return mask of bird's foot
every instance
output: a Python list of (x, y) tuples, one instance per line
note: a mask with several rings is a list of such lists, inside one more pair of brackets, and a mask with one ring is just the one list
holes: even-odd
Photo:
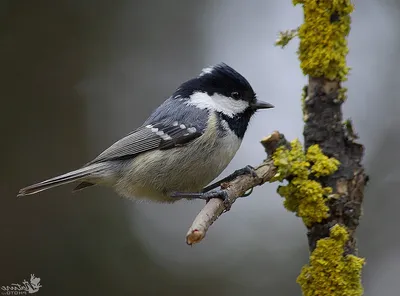
[(197, 193), (183, 192), (173, 192), (169, 197), (176, 198), (199, 199), (204, 200), (207, 202), (214, 198), (218, 198), (222, 200), (224, 204), (225, 210), (226, 211), (230, 210), (231, 204), (229, 200), (227, 192), (224, 190), (217, 189), (219, 190), (215, 190), (206, 192)]
[[(235, 179), (236, 177), (249, 174), (250, 175), (253, 177), (257, 177), (256, 171), (255, 170), (252, 166), (248, 165), (246, 167), (237, 170), (230, 175), (206, 187), (201, 191), (203, 192), (207, 192), (221, 186), (222, 183), (229, 182)], [(244, 196), (247, 196), (251, 194), (252, 190), (251, 190), (249, 194), (245, 194)]]

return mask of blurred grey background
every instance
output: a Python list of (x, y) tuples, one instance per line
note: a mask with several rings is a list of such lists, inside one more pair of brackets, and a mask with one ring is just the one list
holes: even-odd
[[(0, 81), (1, 115), (0, 119), (2, 164), (0, 168), (0, 286), (18, 283), (34, 274), (41, 279), (40, 295), (301, 295), (295, 279), (308, 258), (306, 232), (300, 220), (283, 208), (281, 199), (275, 192), (277, 184), (268, 184), (255, 190), (251, 197), (241, 200), (211, 228), (205, 240), (199, 245), (188, 247), (184, 240), (186, 232), (196, 214), (203, 206), (203, 202), (182, 202), (172, 205), (137, 203), (121, 199), (111, 190), (96, 187), (73, 195), (67, 186), (17, 200), (16, 195), (19, 188), (78, 167), (142, 123), (153, 109), (171, 94), (180, 83), (198, 74), (203, 67), (224, 61), (247, 77), (260, 97), (274, 104), (275, 109), (259, 113), (253, 120), (240, 150), (224, 174), (248, 164), (257, 165), (265, 156), (259, 140), (274, 130), (280, 130), (290, 139), (302, 136), (302, 119), (300, 105), (301, 88), (307, 82), (300, 71), (296, 53), (297, 39), (283, 50), (273, 46), (278, 31), (297, 27), (302, 21), (301, 7), (292, 7), (291, 1), (234, 0), (112, 1), (76, 0), (64, 1), (38, 0), (32, 1), (0, 0)], [(360, 255), (368, 258), (363, 278), (366, 295), (397, 296), (400, 292), (400, 240), (397, 229), (400, 224), (398, 186), (400, 178), (399, 95), (400, 69), (400, 3), (395, 0), (357, 0), (350, 39), (349, 64), (353, 69), (346, 85), (349, 89), (349, 98), (344, 108), (345, 117), (351, 117), (367, 150), (364, 161), (371, 179), (365, 199), (363, 220), (358, 232)]]

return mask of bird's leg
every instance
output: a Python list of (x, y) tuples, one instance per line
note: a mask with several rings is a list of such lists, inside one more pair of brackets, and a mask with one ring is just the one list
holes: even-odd
[(206, 187), (202, 190), (203, 193), (214, 189), (221, 186), (221, 184), (225, 182), (229, 182), (235, 179), (236, 177), (244, 175), (250, 174), (254, 177), (257, 177), (257, 175), (254, 168), (252, 166), (248, 165), (246, 167), (237, 170), (230, 175)]
[(169, 197), (176, 198), (199, 199), (204, 200), (207, 202), (211, 199), (213, 198), (217, 198), (221, 199), (224, 203), (224, 205), (227, 212), (229, 210), (231, 205), (229, 201), (227, 192), (225, 190), (217, 189), (219, 190), (215, 190), (206, 192), (195, 193), (187, 192), (173, 192)]

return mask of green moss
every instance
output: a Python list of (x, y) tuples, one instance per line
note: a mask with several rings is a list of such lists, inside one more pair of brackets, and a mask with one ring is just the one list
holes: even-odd
[(330, 230), (330, 237), (319, 240), (315, 249), (310, 256), (310, 264), (303, 267), (297, 281), (301, 286), (304, 296), (359, 296), (363, 294), (361, 282), (361, 273), (364, 263), (364, 259), (358, 257), (353, 255), (343, 255), (345, 245), (348, 240), (349, 236), (346, 228), (337, 224)]
[(346, 56), (348, 52), (347, 42), (346, 38), (350, 30), (350, 13), (354, 10), (350, 0), (293, 0), (293, 5), (302, 4), (304, 9), (304, 22), (300, 27), (298, 34), (300, 41), (300, 46), (298, 52), (302, 70), (305, 75), (309, 75), (313, 77), (325, 77), (332, 80), (337, 79), (342, 81), (346, 80), (349, 69), (346, 64)]
[(353, 124), (351, 119), (348, 119), (343, 122), (344, 129), (345, 127), (346, 136), (348, 139), (353, 141), (359, 138), (356, 132), (355, 132)]
[(323, 187), (320, 183), (315, 180), (310, 179), (310, 177), (318, 177), (330, 175), (338, 169), (339, 161), (333, 158), (329, 158), (323, 154), (320, 148), (316, 145), (310, 146), (305, 154), (304, 152), (301, 143), (297, 140), (291, 142), (291, 149), (289, 150), (283, 147), (278, 148), (273, 155), (274, 164), (277, 168), (277, 173), (271, 181), (284, 181), (286, 178), (290, 180), (287, 185), (278, 187), (278, 192), (284, 199), (284, 205), (286, 209), (295, 213), (302, 218), (305, 225), (309, 226), (328, 217), (328, 213), (329, 209), (325, 203), (326, 199), (333, 190), (329, 187)]

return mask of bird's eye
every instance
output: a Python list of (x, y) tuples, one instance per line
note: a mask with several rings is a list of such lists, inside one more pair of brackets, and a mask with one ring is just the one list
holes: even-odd
[(237, 92), (232, 92), (231, 95), (232, 98), (236, 100), (240, 99), (240, 94)]

